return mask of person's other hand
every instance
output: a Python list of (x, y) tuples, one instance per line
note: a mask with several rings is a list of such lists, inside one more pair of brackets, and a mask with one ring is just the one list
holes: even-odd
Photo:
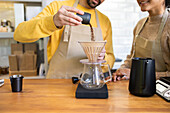
[(121, 80), (128, 80), (130, 77), (130, 69), (128, 68), (119, 68), (119, 70), (118, 68), (114, 74), (113, 72), (113, 77), (114, 81), (113, 79), (114, 82)]
[(106, 51), (104, 47), (100, 54), (98, 58), (98, 60), (103, 60), (105, 56)]
[(70, 25), (74, 26), (82, 24), (81, 21), (82, 23), (82, 18), (78, 16), (75, 14), (73, 13), (77, 13), (83, 15), (84, 13), (84, 12), (80, 10), (73, 7), (65, 6), (63, 5), (54, 16), (53, 18), (54, 24), (57, 26), (55, 27), (62, 28), (63, 25)]

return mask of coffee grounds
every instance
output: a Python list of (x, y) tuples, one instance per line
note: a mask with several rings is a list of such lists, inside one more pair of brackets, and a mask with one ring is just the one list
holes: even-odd
[(94, 37), (94, 33), (92, 25), (89, 23), (89, 24), (91, 31), (91, 41), (95, 41)]

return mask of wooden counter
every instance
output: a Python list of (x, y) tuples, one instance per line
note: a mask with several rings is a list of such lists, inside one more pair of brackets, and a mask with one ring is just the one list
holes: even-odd
[(19, 93), (12, 93), (9, 79), (6, 79), (5, 82), (4, 86), (0, 87), (0, 113), (10, 112), (13, 113), (15, 112), (20, 113), (46, 113), (101, 113), (110, 113), (117, 112), (115, 113), (133, 112), (142, 113), (151, 112), (155, 113), (158, 112), (160, 113), (165, 112), (170, 113), (170, 103), (167, 102), (161, 98), (159, 96), (155, 95), (151, 97), (137, 97), (130, 94), (129, 95), (128, 86), (128, 81), (119, 81), (115, 83), (112, 82), (108, 84), (109, 94), (109, 98), (107, 99), (76, 99), (75, 97), (75, 93), (77, 86), (77, 84), (72, 84), (72, 81), (69, 79), (51, 79), (31, 80), (25, 79), (23, 84), (23, 91)]

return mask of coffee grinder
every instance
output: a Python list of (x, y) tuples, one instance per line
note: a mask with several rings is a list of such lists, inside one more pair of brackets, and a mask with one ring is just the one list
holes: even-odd
[[(79, 61), (83, 64), (84, 64), (84, 69), (81, 77), (80, 78), (80, 82), (78, 85), (76, 92), (76, 98), (108, 98), (108, 91), (107, 86), (105, 83), (112, 80), (112, 78), (110, 68), (108, 64), (102, 64), (106, 62), (105, 60), (98, 60), (98, 57), (103, 49), (106, 43), (106, 41), (90, 41), (88, 42), (79, 42), (84, 51), (87, 56), (88, 59), (83, 59)], [(106, 66), (108, 67), (109, 75), (110, 76), (107, 80), (102, 71), (102, 66)]]

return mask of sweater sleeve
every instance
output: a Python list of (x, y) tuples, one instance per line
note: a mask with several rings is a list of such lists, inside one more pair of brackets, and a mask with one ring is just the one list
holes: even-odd
[(53, 3), (53, 1), (51, 4), (45, 7), (41, 13), (40, 13), (35, 17), (28, 21), (25, 21), (19, 24), (16, 29), (14, 33), (14, 40), (21, 42), (33, 42), (39, 40), (41, 38), (50, 36), (56, 29), (57, 31), (57, 29), (53, 21), (53, 17), (54, 13), (53, 8), (54, 8)]

